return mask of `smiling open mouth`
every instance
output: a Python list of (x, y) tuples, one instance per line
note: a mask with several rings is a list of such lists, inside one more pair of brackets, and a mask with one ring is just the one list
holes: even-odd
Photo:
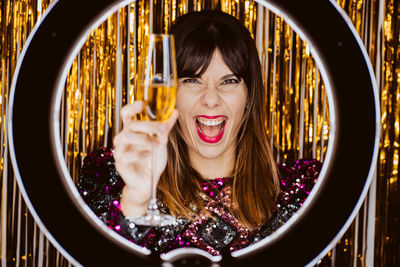
[(207, 116), (201, 115), (203, 116), (199, 116), (195, 117), (196, 126), (198, 134), (201, 140), (208, 143), (215, 143), (220, 141), (223, 136), (226, 123), (227, 119), (227, 117), (223, 116)]

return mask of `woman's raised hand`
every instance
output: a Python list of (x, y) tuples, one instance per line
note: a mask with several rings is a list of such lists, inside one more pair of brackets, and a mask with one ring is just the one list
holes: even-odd
[[(125, 105), (121, 111), (121, 116), (123, 124), (123, 128), (120, 133), (115, 136), (114, 141), (114, 156), (116, 169), (125, 183), (121, 198), (121, 208), (125, 216), (133, 217), (143, 215), (151, 197), (151, 190), (150, 186), (151, 182), (151, 153), (155, 153), (155, 157), (153, 169), (153, 174), (157, 183), (166, 166), (167, 160), (167, 152), (168, 134), (176, 122), (179, 112), (175, 110), (169, 120), (163, 123), (154, 121), (144, 121), (136, 120), (136, 115), (144, 109), (145, 105), (142, 101), (137, 101), (132, 104)], [(152, 135), (156, 132), (157, 136)]]

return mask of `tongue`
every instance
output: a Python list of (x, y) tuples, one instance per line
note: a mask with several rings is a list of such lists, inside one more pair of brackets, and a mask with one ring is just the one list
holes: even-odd
[(217, 136), (220, 132), (221, 130), (221, 126), (222, 124), (215, 126), (208, 126), (201, 124), (200, 125), (200, 129), (203, 134), (209, 137), (213, 137)]

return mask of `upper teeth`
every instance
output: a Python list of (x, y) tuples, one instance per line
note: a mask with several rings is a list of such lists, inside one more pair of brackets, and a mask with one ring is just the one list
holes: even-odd
[(199, 122), (207, 126), (212, 126), (221, 125), (219, 124), (223, 123), (224, 119), (218, 119), (217, 121), (215, 120), (207, 120), (203, 118), (198, 118)]

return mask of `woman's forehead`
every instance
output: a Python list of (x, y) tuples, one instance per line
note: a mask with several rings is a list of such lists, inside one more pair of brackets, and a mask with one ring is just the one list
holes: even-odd
[(200, 77), (214, 77), (227, 78), (232, 76), (232, 75), (236, 76), (226, 63), (222, 56), (222, 55), (219, 49), (215, 49), (215, 50), (207, 67), (204, 71), (203, 69), (204, 65), (198, 69), (195, 73), (195, 76)]
[(235, 76), (239, 77), (240, 74), (231, 69), (225, 60), (218, 46), (210, 55), (203, 55), (202, 60), (191, 60), (189, 58), (185, 67), (187, 68), (181, 73), (185, 76), (198, 78), (206, 76), (219, 76), (223, 79), (226, 76)]

